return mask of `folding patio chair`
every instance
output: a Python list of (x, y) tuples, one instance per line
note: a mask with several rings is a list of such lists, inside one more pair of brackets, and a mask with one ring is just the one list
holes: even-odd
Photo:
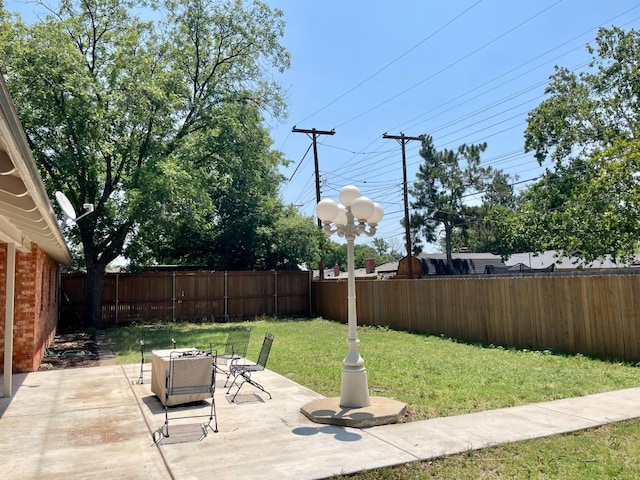
[(163, 349), (176, 348), (176, 342), (172, 335), (172, 326), (164, 324), (150, 324), (140, 326), (140, 349), (141, 353), (140, 372), (138, 384), (144, 384), (144, 366), (151, 357), (153, 349)]
[[(224, 352), (220, 355), (217, 356), (216, 368), (226, 376), (225, 386), (230, 376), (230, 368), (231, 364), (235, 363), (242, 358), (245, 359), (250, 337), (250, 328), (242, 326), (233, 326), (229, 328), (227, 339), (224, 345)], [(221, 365), (225, 365), (226, 369), (222, 369)]]
[(200, 424), (201, 430), (200, 440), (206, 437), (213, 421), (215, 421), (213, 431), (218, 432), (217, 419), (214, 396), (215, 391), (216, 357), (215, 352), (195, 350), (187, 352), (171, 352), (166, 373), (166, 387), (163, 400), (165, 412), (165, 423), (152, 434), (153, 440), (156, 444), (164, 438), (170, 437), (169, 422), (169, 406), (172, 397), (182, 397), (179, 403), (193, 403), (190, 396), (205, 394), (210, 395), (210, 410), (208, 414), (199, 414), (175, 416), (171, 420), (204, 417), (208, 417), (208, 422)]
[[(231, 400), (233, 402), (244, 384), (248, 383), (269, 395), (269, 398), (272, 398), (271, 394), (260, 384), (252, 378), (252, 373), (263, 371), (266, 367), (274, 338), (271, 333), (267, 333), (264, 338), (262, 346), (259, 354), (257, 363), (253, 364), (244, 364), (232, 363), (229, 367), (230, 375), (233, 375), (233, 380), (226, 393), (230, 394), (232, 386), (236, 385), (237, 389)], [(237, 384), (239, 379), (241, 379), (241, 383)]]

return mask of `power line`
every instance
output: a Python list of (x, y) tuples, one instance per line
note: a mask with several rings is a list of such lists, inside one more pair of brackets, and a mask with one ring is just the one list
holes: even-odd
[(479, 0), (456, 16), (451, 20), (423, 39), (415, 45), (365, 79), (347, 91), (303, 119), (297, 123), (301, 123), (311, 118), (348, 95), (378, 75), (427, 41), (439, 33), (464, 15), (477, 5), (483, 1)]
[(474, 55), (519, 28), (560, 3), (565, 0), (557, 0), (556, 2), (540, 11), (519, 24), (515, 26), (469, 53), (461, 58), (406, 89), (376, 105), (361, 113), (352, 117), (336, 126), (337, 129), (363, 116), (414, 89), (431, 79)]
[(302, 164), (306, 156), (309, 152), (312, 146), (312, 144), (310, 144), (302, 158), (296, 167), (294, 171), (288, 180), (287, 183), (290, 183), (293, 178), (296, 174), (298, 170)]
[[(335, 128), (329, 131), (323, 130), (318, 130), (314, 128), (310, 129), (301, 129), (294, 126), (292, 130), (293, 133), (304, 133), (308, 135), (312, 140), (312, 145), (314, 152), (314, 163), (316, 178), (316, 198), (317, 202), (320, 202), (320, 192), (319, 169), (318, 162), (317, 141), (317, 137), (321, 135), (331, 135), (331, 136), (335, 134)], [(321, 228), (322, 225), (320, 219), (318, 219), (318, 224)]]

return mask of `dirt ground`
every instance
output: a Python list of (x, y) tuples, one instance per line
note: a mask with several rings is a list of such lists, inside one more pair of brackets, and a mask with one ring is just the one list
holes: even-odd
[(94, 335), (83, 332), (68, 333), (57, 335), (53, 342), (47, 350), (40, 364), (39, 370), (51, 370), (84, 367), (98, 366), (98, 351)]

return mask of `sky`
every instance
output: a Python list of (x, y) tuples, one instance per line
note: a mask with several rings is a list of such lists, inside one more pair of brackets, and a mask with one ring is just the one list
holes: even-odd
[[(515, 191), (530, 185), (545, 169), (523, 150), (527, 114), (545, 98), (544, 91), (556, 64), (577, 72), (586, 70), (591, 56), (584, 46), (593, 43), (599, 27), (619, 26), (625, 29), (640, 28), (640, 2), (628, 0), (397, 0), (393, 2), (374, 0), (262, 0), (271, 7), (282, 10), (287, 25), (282, 43), (291, 54), (291, 68), (283, 74), (273, 73), (286, 92), (289, 108), (288, 118), (279, 122), (267, 117), (274, 149), (282, 151), (291, 164), (280, 169), (286, 181), (280, 192), (285, 203), (297, 206), (304, 215), (315, 216), (316, 197), (314, 159), (309, 135), (291, 132), (293, 127), (336, 132), (317, 136), (321, 196), (337, 199), (341, 187), (352, 183), (386, 211), (376, 236), (387, 240), (397, 251), (404, 251), (403, 228), (400, 222), (404, 215), (402, 156), (400, 142), (383, 138), (383, 134), (415, 136), (431, 134), (437, 149), (455, 149), (462, 144), (488, 143), (480, 163), (512, 174)], [(415, 174), (421, 162), (418, 140), (406, 143), (407, 178), (410, 187), (416, 179)], [(5, 0), (7, 10), (29, 12), (29, 5), (20, 0)], [(372, 238), (361, 236), (355, 243), (371, 244)], [(424, 251), (437, 251), (437, 245), (429, 245)]]
[[(287, 89), (290, 109), (287, 121), (271, 127), (274, 148), (283, 151), (292, 164), (281, 170), (288, 180), (281, 190), (284, 201), (298, 206), (304, 214), (314, 215), (316, 202), (314, 162), (309, 135), (291, 132), (292, 127), (330, 131), (335, 128), (335, 135), (318, 135), (318, 156), (322, 196), (336, 199), (343, 185), (353, 184), (384, 208), (385, 214), (376, 234), (404, 252), (403, 228), (400, 223), (404, 215), (402, 161), (400, 142), (382, 138), (383, 134), (415, 136), (430, 134), (437, 149), (457, 149), (458, 145), (487, 142), (488, 147), (481, 157), (481, 164), (501, 169), (513, 176), (515, 191), (528, 185), (545, 170), (523, 149), (527, 114), (545, 98), (544, 91), (556, 64), (578, 72), (587, 69), (591, 57), (584, 46), (594, 42), (598, 27), (615, 25), (625, 29), (640, 28), (640, 1), (554, 0), (522, 1), (510, 0), (401, 0), (394, 2), (367, 0), (309, 2), (297, 0), (266, 0), (268, 5), (282, 9), (287, 25), (283, 43), (292, 55), (291, 69), (281, 77), (281, 84)], [(415, 174), (421, 162), (418, 140), (406, 143), (408, 186), (416, 180)], [(371, 244), (372, 238), (360, 237), (356, 243)], [(436, 245), (429, 245), (424, 251), (437, 251)]]

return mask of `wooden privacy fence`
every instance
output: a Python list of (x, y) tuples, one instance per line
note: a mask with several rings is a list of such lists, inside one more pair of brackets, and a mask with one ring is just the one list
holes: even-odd
[[(295, 271), (219, 272), (199, 272), (156, 272), (139, 274), (119, 273), (106, 273), (102, 307), (102, 318), (105, 327), (134, 322), (162, 319), (175, 319), (184, 320), (249, 318), (258, 315), (310, 315), (311, 273)], [(72, 315), (79, 319), (86, 319), (86, 274), (63, 274), (61, 281), (63, 296), (62, 304), (68, 307), (63, 315)]]
[[(442, 335), (462, 340), (535, 349), (549, 349), (569, 353), (580, 353), (636, 361), (640, 358), (640, 275), (620, 274), (592, 276), (576, 276), (449, 278), (413, 280), (356, 281), (356, 297), (358, 324), (386, 326), (396, 329)], [(347, 281), (324, 281), (313, 283), (313, 298), (315, 311), (322, 317), (347, 321)]]

